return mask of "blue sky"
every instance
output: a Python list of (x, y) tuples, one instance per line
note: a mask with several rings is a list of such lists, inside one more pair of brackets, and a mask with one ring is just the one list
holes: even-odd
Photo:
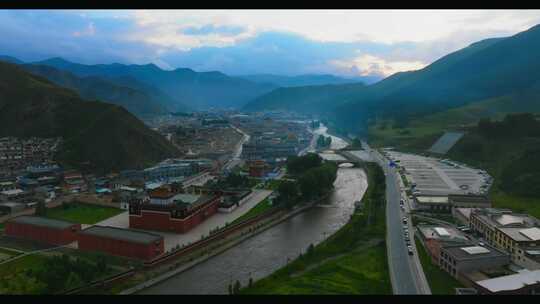
[(58, 56), (70, 60), (89, 64), (118, 62), (139, 64), (154, 63), (165, 69), (188, 67), (198, 71), (218, 70), (232, 75), (262, 73), (293, 75), (308, 73), (330, 73), (344, 76), (377, 75), (384, 77), (399, 71), (419, 69), (444, 55), (482, 39), (512, 35), (540, 23), (540, 10), (437, 10), (406, 10), (390, 11), (368, 10), (201, 10), (151, 10), (147, 11), (101, 10), (35, 10), (1, 10), (0, 15), (0, 54), (10, 55), (26, 61), (38, 60)]

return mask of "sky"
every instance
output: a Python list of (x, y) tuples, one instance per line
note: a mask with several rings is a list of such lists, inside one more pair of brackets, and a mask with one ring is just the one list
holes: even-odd
[(368, 76), (386, 77), (396, 72), (420, 69), (441, 57), (482, 39), (510, 36), (540, 23), (540, 10), (0, 10), (0, 55), (14, 56), (24, 61), (35, 61), (53, 57), (61, 57), (68, 60), (88, 64), (108, 63), (143, 64), (153, 63), (164, 69), (191, 68), (197, 71), (220, 71), (230, 75), (261, 74), (299, 75), (304, 74), (333, 74), (345, 77)]

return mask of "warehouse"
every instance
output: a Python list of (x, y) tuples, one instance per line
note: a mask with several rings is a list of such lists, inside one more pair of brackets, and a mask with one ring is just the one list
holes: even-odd
[(55, 245), (63, 245), (68, 244), (77, 240), (77, 234), (81, 229), (81, 225), (77, 223), (73, 223), (64, 221), (33, 216), (19, 216), (8, 221), (6, 225), (5, 234), (8, 236), (28, 239), (40, 242)]
[(78, 236), (78, 246), (80, 250), (104, 252), (109, 254), (145, 260), (150, 260), (164, 253), (164, 240), (162, 236), (146, 232), (132, 230), (106, 226), (93, 226), (80, 232)]

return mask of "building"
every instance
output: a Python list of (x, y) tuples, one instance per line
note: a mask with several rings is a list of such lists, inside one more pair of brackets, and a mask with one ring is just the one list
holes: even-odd
[(449, 203), (449, 200), (447, 196), (417, 196), (413, 199), (417, 209), (422, 211), (433, 212), (451, 212), (451, 207)]
[(477, 195), (455, 194), (449, 194), (448, 199), (449, 203), (452, 208), (491, 208), (491, 202), (486, 195)]
[(64, 175), (64, 181), (65, 185), (64, 186), (67, 191), (71, 193), (77, 193), (84, 192), (88, 190), (87, 185), (83, 178), (82, 174), (78, 172), (73, 171), (71, 172), (66, 172)]
[(221, 196), (215, 195), (197, 195), (181, 193), (175, 194), (161, 191), (159, 197), (154, 195), (154, 201), (150, 195), (150, 200), (131, 200), (129, 208), (129, 218), (130, 228), (144, 229), (162, 231), (169, 231), (179, 233), (184, 233), (192, 229), (217, 212), (219, 204), (222, 200)]
[(494, 278), (478, 281), (474, 283), (474, 287), (477, 289), (479, 294), (501, 294), (540, 295), (540, 270), (528, 271), (530, 270), (523, 270), (518, 273)]
[(452, 208), (452, 216), (459, 222), (464, 225), (468, 227), (470, 226), (470, 217), (473, 210), (478, 209), (476, 208)]
[(165, 180), (189, 176), (195, 173), (191, 164), (187, 163), (178, 163), (174, 164), (160, 164), (156, 166), (149, 168), (143, 170), (143, 176), (145, 180), (161, 180), (159, 179)]
[(452, 227), (447, 227), (431, 225), (418, 225), (417, 227), (418, 235), (422, 243), (430, 255), (432, 259), (433, 263), (438, 265), (440, 260), (440, 251), (442, 246), (449, 245), (462, 245), (471, 244), (471, 241), (462, 233), (458, 230)]
[(468, 245), (450, 245), (442, 246), (440, 250), (440, 255), (439, 266), (453, 277), (466, 285), (471, 285), (471, 279), (469, 279), (469, 274), (476, 271), (490, 269), (504, 266), (510, 263), (510, 256), (506, 253), (488, 245), (483, 246), (470, 244)]
[(228, 191), (222, 192), (223, 198), (218, 207), (219, 212), (229, 213), (238, 207), (242, 205), (251, 198), (252, 190), (247, 190), (245, 191)]
[(257, 177), (260, 178), (265, 176), (267, 167), (265, 162), (262, 160), (252, 160), (254, 161), (249, 161), (249, 176), (253, 177)]
[(30, 196), (32, 194), (28, 191), (25, 191), (21, 189), (11, 189), (13, 190), (8, 190), (0, 192), (0, 200), (5, 201), (14, 201), (26, 198)]
[(521, 266), (530, 269), (540, 269), (540, 230), (537, 219), (528, 215), (514, 213), (508, 210), (494, 209), (489, 208), (475, 210), (471, 213), (470, 222), (470, 226), (472, 231), (484, 237), (488, 243), (511, 254), (512, 261)]
[(0, 182), (0, 192), (11, 190), (15, 190), (17, 188), (15, 183), (11, 181), (7, 181), (3, 182)]
[(80, 232), (78, 236), (78, 246), (80, 250), (103, 252), (113, 255), (122, 256), (149, 261), (163, 254), (164, 252), (164, 240), (162, 236), (155, 234), (127, 229), (105, 226), (93, 226)]
[(26, 205), (22, 203), (12, 202), (2, 202), (4, 203), (0, 203), (0, 214), (12, 214), (23, 211), (25, 209)]
[(5, 230), (6, 235), (13, 237), (23, 238), (54, 245), (63, 245), (68, 244), (77, 240), (77, 234), (81, 229), (81, 225), (77, 223), (73, 223), (64, 221), (33, 216), (20, 216), (12, 219), (7, 222)]

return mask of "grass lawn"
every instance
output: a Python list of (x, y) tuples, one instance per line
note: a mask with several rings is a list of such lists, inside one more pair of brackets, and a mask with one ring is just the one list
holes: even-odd
[(24, 271), (28, 269), (35, 269), (40, 267), (45, 264), (48, 260), (48, 258), (42, 255), (36, 254), (31, 254), (33, 255), (28, 255), (15, 260), (6, 264), (0, 265), (0, 280), (4, 279), (19, 272)]
[(105, 207), (101, 206), (77, 203), (73, 203), (75, 204), (70, 204), (66, 210), (63, 206), (52, 208), (47, 210), (47, 217), (61, 220), (65, 220), (78, 223), (85, 224), (94, 224), (101, 221), (124, 212), (125, 210), (109, 207)]
[(279, 280), (268, 280), (259, 284), (254, 285), (254, 287), (246, 290), (245, 294), (392, 294), (391, 284), (389, 280), (386, 257), (386, 249), (384, 244), (343, 256), (325, 263), (298, 276), (294, 277), (283, 278)]
[(463, 285), (437, 266), (432, 263), (431, 259), (418, 239), (415, 239), (417, 251), (418, 251), (420, 261), (428, 282), (430, 286), (432, 294), (437, 295), (454, 295), (455, 293), (454, 288), (459, 287), (464, 287)]
[(231, 223), (231, 224), (235, 224), (244, 220), (260, 214), (273, 207), (269, 204), (269, 200), (270, 199), (266, 198), (260, 202), (249, 210), (249, 211), (238, 218)]

